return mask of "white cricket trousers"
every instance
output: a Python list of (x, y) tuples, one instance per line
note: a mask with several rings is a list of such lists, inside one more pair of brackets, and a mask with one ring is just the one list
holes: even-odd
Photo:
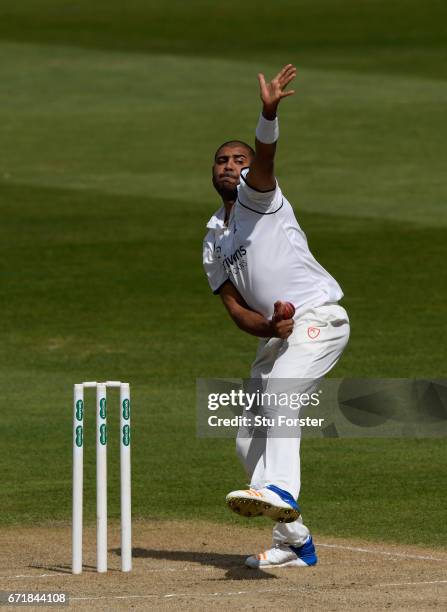
[[(296, 318), (292, 334), (285, 340), (278, 338), (260, 339), (257, 354), (251, 370), (251, 379), (259, 379), (263, 393), (290, 393), (293, 381), (293, 392), (311, 394), (317, 390), (322, 378), (334, 367), (341, 355), (349, 339), (349, 318), (344, 308), (335, 302), (312, 308)], [(287, 430), (287, 437), (267, 436), (256, 436), (254, 428), (241, 427), (238, 432), (236, 444), (237, 453), (250, 479), (250, 487), (259, 488), (273, 484), (287, 491), (297, 500), (300, 489), (300, 459), (299, 455), (301, 436), (300, 428)], [(301, 517), (293, 523), (277, 523), (273, 530), (273, 544), (284, 543), (299, 546), (303, 544), (309, 535), (309, 530), (304, 526)], [(278, 379), (288, 379), (282, 382)]]

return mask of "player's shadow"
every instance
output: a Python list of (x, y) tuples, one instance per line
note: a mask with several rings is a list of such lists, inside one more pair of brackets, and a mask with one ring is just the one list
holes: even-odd
[[(159, 559), (199, 564), (208, 567), (213, 567), (226, 570), (224, 578), (212, 579), (209, 580), (248, 580), (275, 579), (276, 576), (261, 570), (251, 569), (245, 566), (244, 563), (246, 557), (242, 555), (217, 553), (213, 552), (197, 551), (169, 550), (137, 548), (133, 548), (133, 558)], [(120, 555), (122, 551), (118, 548), (112, 550), (115, 554)]]

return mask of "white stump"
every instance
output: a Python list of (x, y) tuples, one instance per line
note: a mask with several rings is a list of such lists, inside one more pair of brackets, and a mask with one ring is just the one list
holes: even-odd
[(122, 383), (120, 387), (120, 478), (121, 510), (121, 568), (123, 572), (131, 571), (132, 567), (131, 521), (131, 470), (130, 447), (131, 438), (130, 421), (130, 389), (128, 383)]
[(106, 384), (102, 383), (97, 383), (96, 413), (96, 452), (97, 506), (97, 571), (102, 573), (107, 571), (107, 414)]
[(72, 574), (78, 574), (82, 573), (82, 546), (83, 524), (83, 455), (84, 433), (83, 421), (84, 419), (84, 393), (82, 384), (74, 384), (73, 430), (73, 476), (72, 521)]

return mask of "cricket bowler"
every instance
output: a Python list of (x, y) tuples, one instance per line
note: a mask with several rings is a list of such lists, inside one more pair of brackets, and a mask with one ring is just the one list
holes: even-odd
[[(257, 354), (251, 369), (251, 379), (260, 380), (264, 391), (277, 391), (294, 381), (295, 390), (312, 394), (322, 379), (338, 361), (349, 339), (349, 320), (345, 309), (338, 303), (343, 294), (339, 284), (316, 260), (309, 249), (306, 237), (297, 221), (292, 207), (282, 193), (275, 177), (274, 161), (279, 132), (277, 111), (281, 101), (295, 93), (287, 88), (296, 76), (296, 67), (288, 64), (268, 83), (262, 73), (258, 75), (262, 108), (256, 131), (255, 150), (242, 141), (232, 140), (221, 145), (215, 153), (213, 169), (213, 184), (222, 201), (222, 205), (209, 220), (203, 247), (203, 263), (211, 289), (218, 294), (232, 319), (240, 329), (259, 338)], [(236, 450), (250, 480), (249, 489), (233, 491), (227, 495), (226, 501), (231, 510), (248, 517), (266, 515), (274, 521), (272, 546), (264, 552), (247, 558), (246, 565), (252, 568), (313, 566), (317, 563), (315, 548), (308, 528), (304, 525), (297, 501), (300, 488), (300, 428), (296, 427), (283, 438), (271, 434), (257, 436), (255, 427), (240, 426), (236, 441)]]

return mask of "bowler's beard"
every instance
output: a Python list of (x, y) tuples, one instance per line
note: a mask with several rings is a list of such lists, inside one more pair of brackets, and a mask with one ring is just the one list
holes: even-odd
[(213, 185), (216, 190), (224, 201), (231, 201), (229, 200), (235, 201), (238, 195), (237, 186), (231, 189), (226, 187), (218, 182), (213, 175)]

